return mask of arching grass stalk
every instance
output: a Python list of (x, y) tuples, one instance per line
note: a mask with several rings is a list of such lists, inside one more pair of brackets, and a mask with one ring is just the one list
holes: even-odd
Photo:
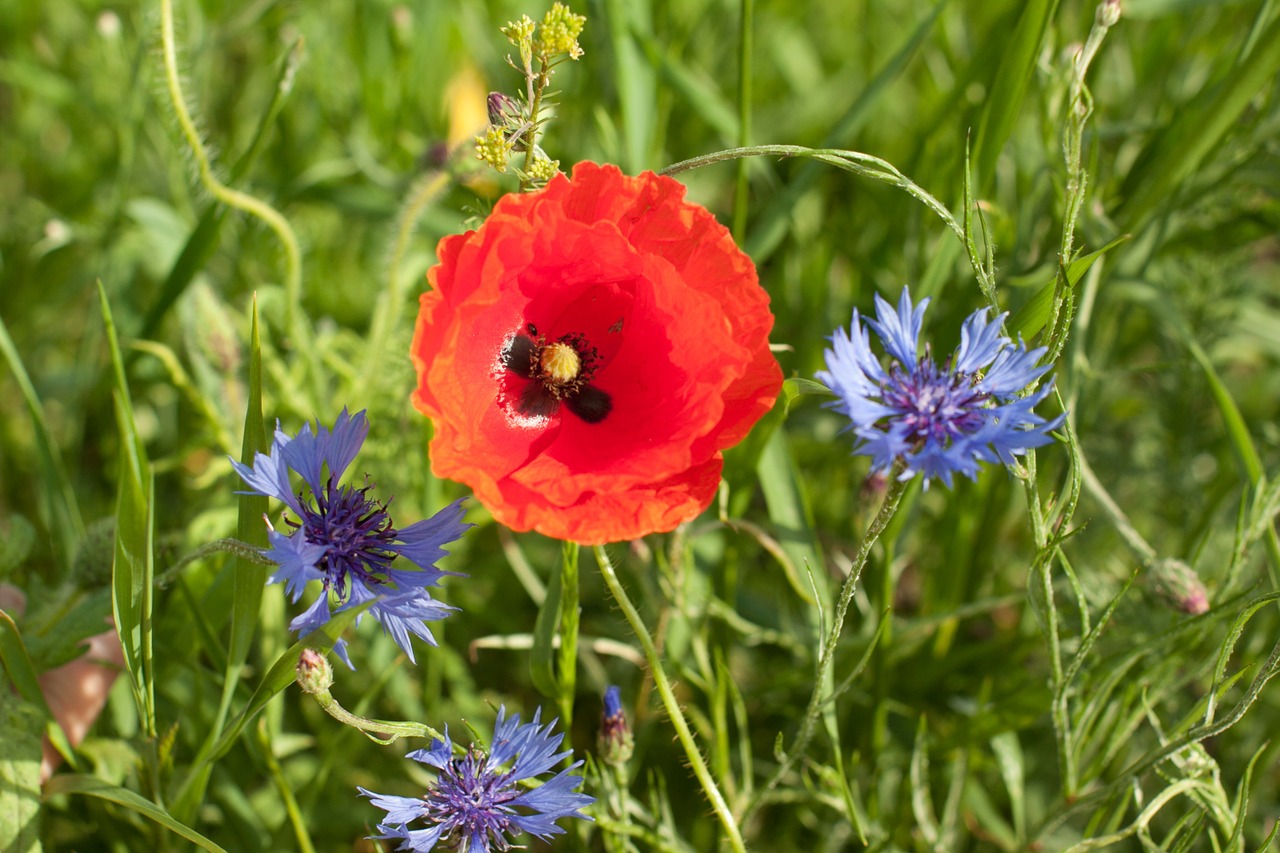
[[(814, 686), (799, 733), (775, 773), (753, 798), (742, 815), (742, 822), (746, 822), (761, 805), (766, 795), (778, 785), (803, 754), (815, 731), (825, 703), (830, 699), (828, 688), (831, 683), (835, 652), (843, 629), (844, 621), (860, 576), (869, 559), (872, 549), (895, 515), (902, 497), (911, 481), (900, 479), (906, 465), (899, 459), (888, 474), (888, 486), (879, 511), (870, 524), (859, 546), (848, 575), (843, 583), (830, 628), (821, 649)], [(891, 600), (891, 591), (885, 587), (886, 606)], [(893, 618), (890, 609), (884, 618)]]
[(381, 296), (375, 309), (367, 342), (367, 352), (362, 369), (364, 382), (369, 382), (383, 363), (386, 346), (398, 325), (402, 307), (405, 285), (402, 267), (412, 237), (423, 214), (453, 180), (447, 171), (432, 171), (415, 182), (399, 214), (388, 264), (387, 288)]
[(161, 0), (161, 41), (167, 91), (182, 133), (196, 161), (201, 183), (207, 191), (222, 203), (260, 219), (276, 234), (285, 252), (286, 328), (299, 349), (310, 352), (314, 350), (300, 320), (301, 280), (301, 253), (296, 235), (285, 217), (264, 201), (223, 184), (214, 173), (211, 160), (198, 133), (185, 101), (177, 65), (172, 5), (171, 0)]
[(715, 812), (726, 832), (732, 849), (738, 853), (745, 853), (745, 848), (738, 825), (728, 807), (699, 750), (666, 675), (653, 640), (634, 605), (627, 595), (618, 578), (610, 559), (603, 546), (595, 546), (594, 551), (600, 571), (611, 594), (619, 606), (640, 642), (657, 690), (690, 764)]

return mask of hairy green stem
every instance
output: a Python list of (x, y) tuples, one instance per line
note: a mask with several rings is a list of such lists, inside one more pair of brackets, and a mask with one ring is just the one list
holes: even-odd
[(656, 647), (636, 608), (627, 595), (603, 546), (595, 546), (594, 551), (602, 576), (613, 597), (624, 614), (642, 647), (660, 697), (692, 768), (727, 834), (730, 845), (736, 853), (746, 853), (739, 828), (705, 762), (672, 689)]
[(272, 207), (258, 198), (226, 186), (215, 175), (210, 158), (201, 140), (185, 101), (177, 65), (172, 4), (171, 0), (161, 0), (161, 34), (163, 61), (168, 94), (183, 135), (196, 161), (202, 185), (217, 199), (228, 206), (242, 211), (263, 221), (277, 236), (284, 248), (286, 259), (287, 328), (293, 333), (301, 294), (301, 254), (296, 235), (286, 219)]
[[(819, 659), (814, 686), (800, 730), (785, 758), (768, 782), (760, 789), (743, 814), (743, 822), (750, 818), (763, 802), (763, 798), (771, 792), (793, 768), (814, 734), (824, 704), (828, 698), (828, 687), (831, 682), (835, 653), (843, 628), (844, 621), (860, 576), (878, 539), (892, 520), (910, 481), (901, 479), (905, 465), (899, 460), (887, 475), (889, 484), (879, 511), (868, 527), (841, 589), (832, 624), (823, 644)], [(884, 618), (893, 618), (890, 611)]]
[(443, 736), (430, 726), (418, 723), (369, 719), (350, 712), (341, 706), (327, 689), (311, 694), (323, 710), (339, 722), (357, 729), (373, 740), (384, 745), (390, 744), (402, 737), (423, 737), (435, 740), (444, 740)]
[(156, 579), (157, 586), (161, 588), (167, 587), (178, 574), (190, 564), (207, 558), (217, 553), (227, 553), (239, 558), (258, 565), (271, 566), (277, 565), (274, 561), (266, 557), (262, 549), (233, 537), (226, 537), (206, 544), (180, 558)]

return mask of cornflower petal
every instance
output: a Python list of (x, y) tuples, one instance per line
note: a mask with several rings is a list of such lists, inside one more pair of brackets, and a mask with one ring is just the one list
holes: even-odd
[[(279, 565), (268, 581), (286, 583), (286, 592), (296, 602), (310, 579), (324, 582), (320, 598), (290, 623), (291, 629), (303, 636), (326, 623), (332, 614), (376, 600), (369, 611), (414, 661), (410, 635), (435, 645), (434, 637), (424, 623), (441, 619), (456, 609), (433, 599), (423, 588), (437, 585), (447, 573), (433, 564), (448, 553), (442, 546), (460, 537), (471, 525), (461, 522), (461, 500), (426, 519), (397, 531), (388, 512), (388, 504), (370, 498), (371, 483), (359, 488), (339, 484), (342, 476), (353, 461), (368, 434), (369, 424), (364, 411), (352, 414), (344, 407), (332, 429), (307, 423), (292, 437), (277, 426), (270, 454), (257, 454), (252, 467), (233, 461), (236, 471), (255, 493), (282, 500), (298, 519), (286, 521), (297, 530), (288, 536), (270, 531), (271, 548), (264, 554)], [(310, 497), (293, 493), (289, 480), (290, 470), (300, 475), (311, 491)], [(333, 646), (345, 663), (352, 666), (341, 639)], [(397, 567), (392, 566), (401, 555), (406, 559)], [(356, 619), (357, 627), (363, 619), (363, 611)]]
[[(471, 853), (509, 850), (522, 832), (544, 840), (565, 831), (555, 820), (568, 817), (592, 819), (580, 811), (595, 799), (576, 791), (583, 779), (570, 773), (583, 764), (580, 760), (538, 785), (528, 789), (520, 783), (536, 778), (570, 753), (557, 751), (564, 734), (552, 734), (553, 722), (541, 727), (539, 709), (530, 723), (521, 725), (517, 714), (507, 718), (504, 706), (499, 709), (492, 746), (487, 754), (473, 747), (462, 755), (454, 755), (447, 731), (428, 748), (408, 753), (408, 757), (437, 769), (437, 778), (420, 799), (388, 797), (359, 788), (359, 792), (389, 814), (378, 826), (384, 838), (419, 839), (420, 847), (403, 847), (399, 849), (427, 850), (440, 841), (451, 847), (464, 846)], [(411, 830), (408, 825), (423, 822), (427, 828)]]
[(414, 820), (420, 815), (422, 807), (422, 799), (416, 798), (378, 794), (361, 787), (357, 786), (359, 793), (370, 798), (372, 804), (387, 812), (383, 823), (391, 825), (404, 825)]
[(320, 595), (315, 602), (290, 622), (290, 630), (302, 638), (326, 624), (331, 617), (328, 595)]
[(453, 745), (446, 726), (443, 735), (443, 739), (436, 739), (429, 748), (416, 750), (407, 754), (407, 758), (429, 765), (438, 769), (444, 769), (453, 758)]
[(335, 481), (340, 479), (361, 448), (370, 427), (364, 410), (352, 416), (345, 406), (331, 431), (320, 428), (319, 433), (320, 451)]
[(327, 546), (308, 542), (299, 530), (289, 537), (272, 529), (267, 532), (271, 547), (264, 555), (278, 564), (276, 570), (267, 578), (267, 583), (285, 583), (286, 592), (294, 603), (298, 601), (309, 581), (323, 579), (326, 574), (316, 567), (327, 551)]
[(236, 493), (271, 497), (283, 502), (296, 513), (301, 513), (301, 506), (297, 498), (292, 492), (288, 475), (288, 467), (284, 458), (283, 450), (284, 444), (277, 438), (268, 454), (255, 453), (253, 465), (248, 466), (234, 459), (230, 460), (234, 470), (250, 488)]
[[(967, 318), (961, 329), (961, 341), (952, 361), (952, 369), (959, 373), (973, 375), (991, 363), (1008, 344), (1008, 339), (1001, 333), (1001, 326), (1007, 313), (1000, 314), (992, 321), (988, 322), (989, 309), (984, 308), (976, 311)], [(1025, 381), (1019, 388), (1025, 387)]]
[(301, 475), (304, 481), (315, 495), (321, 493), (324, 487), (323, 470), (324, 461), (319, 449), (319, 442), (308, 421), (293, 437), (288, 436), (277, 427), (277, 439), (282, 449), (282, 456), (288, 467)]
[[(460, 499), (435, 513), (430, 519), (422, 520), (399, 530), (400, 542), (391, 546), (398, 554), (426, 571), (433, 568), (433, 564), (449, 554), (441, 545), (460, 538), (466, 530), (474, 526), (461, 520), (464, 513), (462, 505), (464, 499)], [(401, 583), (401, 576), (424, 573), (396, 572), (397, 584)], [(451, 573), (436, 570), (438, 577)], [(411, 578), (405, 577), (404, 583), (412, 583)]]
[[(872, 457), (872, 471), (887, 471), (901, 462), (903, 480), (923, 474), (925, 487), (935, 478), (950, 487), (956, 473), (975, 480), (982, 463), (998, 462), (1010, 464), (1027, 450), (1053, 441), (1049, 433), (1063, 422), (1062, 415), (1049, 422), (1033, 410), (1048, 395), (1053, 382), (1032, 393), (1026, 393), (1050, 368), (1038, 363), (1046, 349), (1027, 350), (1021, 339), (1015, 344), (1000, 331), (1005, 313), (989, 321), (987, 308), (971, 313), (962, 326), (960, 344), (947, 365), (937, 365), (926, 347), (924, 356), (916, 356), (927, 298), (914, 307), (905, 287), (896, 311), (877, 294), (877, 320), (862, 319), (855, 310), (850, 332), (838, 328), (826, 353), (827, 369), (816, 374), (838, 397), (827, 405), (850, 418), (847, 428), (856, 436), (854, 453)], [(868, 328), (875, 331), (891, 361), (886, 370), (870, 350)]]
[(405, 652), (412, 662), (416, 661), (409, 635), (413, 634), (431, 645), (436, 645), (435, 639), (425, 622), (442, 619), (458, 609), (433, 599), (422, 590), (412, 590), (397, 596), (382, 596), (368, 611), (382, 626), (384, 630)]
[(917, 354), (923, 316), (930, 299), (926, 297), (913, 309), (908, 290), (904, 287), (896, 314), (888, 302), (876, 293), (877, 321), (867, 320), (868, 324), (877, 332), (889, 354), (913, 372), (917, 366)]
[(1043, 347), (1028, 351), (1024, 349), (1019, 341), (1019, 347), (1008, 346), (1000, 352), (981, 380), (980, 385), (984, 391), (997, 397), (1006, 397), (1019, 393), (1049, 370), (1049, 365), (1038, 365), (1039, 359), (1047, 352), (1047, 348)]
[(394, 827), (379, 823), (377, 828), (385, 834), (374, 838), (393, 840), (401, 840), (405, 842), (394, 849), (398, 851), (412, 851), (412, 853), (430, 853), (438, 842), (445, 827), (441, 825), (429, 829), (409, 831), (405, 826)]

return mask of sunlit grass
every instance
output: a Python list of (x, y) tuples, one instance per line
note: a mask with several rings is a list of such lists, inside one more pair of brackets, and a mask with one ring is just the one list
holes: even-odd
[[(1021, 479), (996, 466), (951, 488), (910, 486), (857, 581), (813, 739), (793, 757), (836, 599), (884, 493), (825, 397), (800, 383), (727, 459), (720, 501), (680, 532), (607, 548), (608, 573), (582, 551), (576, 684), (571, 695), (540, 695), (530, 663), (550, 665), (536, 621), (564, 557), (560, 542), (501, 529), (471, 500), (472, 531), (452, 547), (445, 601), (458, 607), (414, 666), (376, 629), (346, 634), (362, 650), (357, 672), (338, 671), (333, 696), (362, 716), (489, 732), (496, 707), (571, 717), (575, 754), (594, 754), (603, 688), (618, 683), (636, 736), (635, 754), (618, 774), (591, 758), (595, 824), (573, 821), (561, 849), (718, 850), (728, 814), (750, 850), (1182, 850), (1259, 850), (1278, 815), (1275, 670), (1280, 360), (1276, 74), (1280, 67), (1280, 20), (1274, 3), (1131, 0), (1099, 43), (1082, 92), (1071, 72), (1096, 19), (1093, 3), (596, 2), (585, 5), (584, 57), (556, 70), (555, 115), (542, 144), (565, 168), (582, 159), (652, 170), (744, 144), (862, 152), (899, 172), (857, 173), (806, 155), (716, 162), (677, 175), (753, 256), (777, 317), (772, 337), (785, 376), (812, 380), (832, 332), (879, 295), (932, 296), (925, 334), (939, 357), (955, 349), (962, 320), (993, 298), (1035, 345), (1053, 346), (1063, 440), (1038, 451)], [(352, 850), (380, 819), (355, 786), (409, 796), (424, 790), (402, 757), (425, 740), (381, 746), (340, 725), (290, 686), (216, 756), (209, 751), (261, 684), (290, 682), (269, 669), (293, 642), (277, 589), (257, 602), (264, 568), (216, 557), (164, 572), (201, 545), (261, 527), (262, 506), (239, 506), (228, 456), (283, 428), (366, 408), (372, 428), (358, 464), (404, 518), (425, 518), (466, 491), (429, 473), (429, 423), (410, 406), (412, 321), (438, 239), (476, 224), (516, 179), (487, 172), (459, 146), (483, 130), (485, 93), (520, 89), (499, 26), (546, 10), (512, 2), (175, 4), (172, 52), (165, 50), (161, 6), (0, 2), (0, 575), (27, 591), (29, 616), (1, 629), (8, 680), (29, 701), (34, 674), (67, 659), (110, 611), (111, 561), (152, 559), (162, 583), (128, 599), (155, 616), (127, 664), (147, 680), (120, 678), (76, 762), (47, 788), (38, 820), (3, 837), (55, 849), (176, 849), (173, 820), (228, 850)], [(725, 810), (713, 810), (614, 594), (613, 570), (651, 635)], [(749, 104), (740, 101), (741, 16), (750, 9)], [(1064, 242), (1076, 258), (1110, 247), (1090, 264), (1060, 265)], [(121, 345), (114, 366), (104, 301)], [(19, 772), (12, 796), (39, 794)], [(30, 747), (11, 726), (0, 745)]]

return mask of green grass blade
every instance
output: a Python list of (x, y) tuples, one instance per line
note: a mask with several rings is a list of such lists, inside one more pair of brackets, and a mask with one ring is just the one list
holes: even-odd
[(75, 491), (45, 417), (43, 406), (9, 335), (4, 320), (0, 317), (0, 349), (17, 383), (31, 418), (43, 481), (46, 487), (49, 513), (48, 523), (57, 545), (56, 555), (62, 568), (66, 569), (69, 565), (77, 543), (84, 536), (84, 527)]
[(1248, 60), (1234, 65), (1218, 80), (1208, 84), (1176, 111), (1170, 124), (1154, 134), (1127, 177), (1121, 191), (1125, 200), (1115, 218), (1128, 229), (1136, 229), (1153, 213), (1164, 208), (1183, 182), (1197, 174), (1203, 161), (1240, 120), (1245, 111), (1260, 93), (1274, 87), (1276, 74), (1280, 69), (1280, 18), (1276, 18), (1258, 37)]
[(561, 566), (553, 570), (547, 587), (545, 596), (536, 617), (530, 660), (530, 674), (534, 687), (547, 698), (557, 698), (561, 692), (555, 670), (554, 639), (559, 624), (562, 599), (562, 579), (565, 567)]
[[(1251, 485), (1256, 488), (1263, 474), (1262, 462), (1243, 417), (1230, 392), (1219, 377), (1208, 356), (1190, 334), (1185, 334), (1185, 342), (1193, 356), (1204, 372), (1214, 399), (1227, 431), (1228, 437), (1238, 460)], [(1280, 542), (1274, 526), (1269, 526), (1264, 540), (1268, 555), (1268, 570), (1273, 588), (1280, 588)]]
[(73, 768), (78, 766), (78, 759), (64, 730), (52, 715), (38, 681), (38, 676), (28, 654), (20, 632), (12, 618), (4, 611), (0, 609), (0, 659), (10, 684), (23, 701), (40, 711), (47, 722), (46, 729), (51, 742)]
[[(1022, 336), (1026, 340), (1030, 340), (1044, 328), (1052, 313), (1056, 281), (1056, 275), (1010, 318), (1007, 325), (1011, 334)], [(1121, 235), (1098, 250), (1078, 258), (1068, 265), (1065, 274), (1070, 287), (1074, 288), (1096, 261), (1122, 243), (1130, 239), (1130, 235)]]
[[(39, 830), (41, 790), (40, 773), (42, 750), (40, 737), (42, 721), (39, 709), (33, 704), (6, 692), (0, 692), (0, 729), (3, 733), (0, 751), (0, 848), (11, 853), (39, 853), (41, 847)], [(6, 616), (1, 610), (0, 617)]]
[[(891, 83), (897, 79), (916, 56), (942, 10), (950, 0), (940, 0), (920, 22), (905, 42), (865, 86), (822, 142), (821, 148), (843, 148), (852, 144), (855, 136), (872, 114), (872, 110)], [(770, 200), (756, 216), (754, 225), (743, 244), (744, 249), (758, 264), (762, 264), (776, 249), (786, 235), (791, 213), (795, 206), (821, 175), (822, 169), (818, 163), (806, 163), (800, 166), (784, 191)]]
[(154, 582), (153, 545), (153, 509), (154, 483), (145, 449), (137, 431), (116, 329), (104, 288), (99, 283), (99, 293), (113, 368), (115, 411), (120, 453), (117, 489), (112, 587), (113, 614), (124, 654), (125, 664), (145, 733), (149, 738), (156, 735), (154, 688), (152, 669), (152, 614)]
[[(798, 569), (806, 567), (813, 584), (820, 585), (819, 593), (824, 601), (828, 598), (825, 581), (828, 576), (813, 526), (812, 514), (807, 504), (803, 481), (796, 466), (783, 431), (777, 429), (770, 437), (760, 457), (757, 467), (761, 491), (764, 495), (776, 538), (790, 559), (790, 565)], [(807, 603), (814, 603), (814, 591), (804, 579), (787, 574), (787, 580), (797, 595)]]
[(994, 177), (996, 163), (1023, 110), (1023, 103), (1038, 60), (1042, 53), (1042, 46), (1058, 4), (1056, 0), (1030, 0), (1023, 5), (1013, 32), (1007, 42), (983, 109), (973, 147), (974, 185), (978, 196), (983, 196)]
[(112, 785), (96, 777), (74, 774), (60, 774), (50, 779), (45, 788), (45, 796), (76, 794), (95, 797), (117, 804), (131, 810), (212, 853), (227, 853), (222, 847), (171, 816), (155, 803), (129, 790)]
[[(228, 663), (227, 678), (233, 689), (250, 648), (257, 623), (268, 567), (237, 558), (234, 564), (234, 585), (231, 632), (228, 648)], [(262, 408), (262, 356), (256, 300), (252, 310), (250, 338), (248, 398), (241, 455), (242, 463), (252, 465), (256, 452), (266, 452), (270, 445)], [(268, 497), (255, 495), (239, 495), (237, 536), (242, 542), (266, 548), (267, 536), (263, 518), (268, 509)]]
[(651, 67), (643, 61), (632, 34), (632, 30), (644, 32), (651, 15), (648, 0), (605, 0), (606, 17), (609, 25), (610, 46), (614, 54), (613, 75), (618, 94), (623, 134), (622, 169), (633, 174), (654, 164), (648, 162), (655, 131), (656, 113), (656, 77)]
[[(208, 732), (191, 772), (172, 801), (172, 810), (179, 819), (191, 819), (204, 795), (213, 749), (225, 735), (224, 729), (252, 642), (259, 615), (267, 573), (266, 568), (238, 558), (233, 563), (233, 584), (231, 624), (222, 694), (214, 721)], [(252, 465), (255, 452), (267, 450), (269, 443), (262, 411), (262, 361), (256, 300), (252, 308), (250, 339), (249, 383), (241, 461)], [(239, 495), (237, 536), (243, 542), (265, 548), (267, 541), (263, 517), (268, 509), (268, 498), (256, 495)]]

